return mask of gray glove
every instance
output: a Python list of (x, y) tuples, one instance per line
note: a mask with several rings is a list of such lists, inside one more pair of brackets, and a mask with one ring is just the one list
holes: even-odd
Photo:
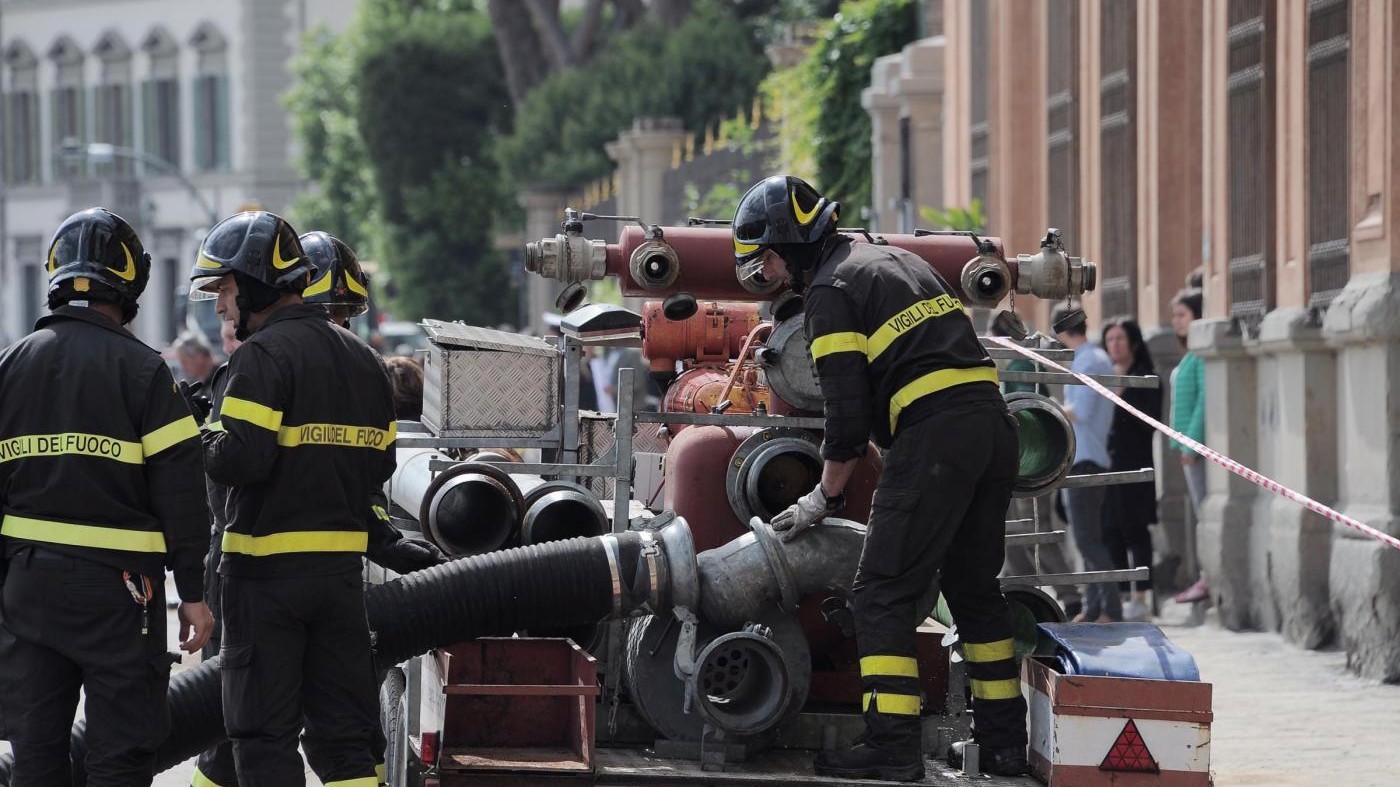
[(773, 518), (770, 524), (773, 530), (783, 533), (783, 541), (790, 541), (805, 529), (840, 510), (845, 504), (845, 493), (829, 498), (819, 483), (813, 490)]

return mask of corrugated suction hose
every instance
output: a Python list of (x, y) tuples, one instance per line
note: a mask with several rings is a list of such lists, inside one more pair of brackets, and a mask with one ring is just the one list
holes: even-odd
[[(366, 590), (367, 616), (374, 635), (376, 661), (381, 669), (437, 647), (481, 636), (508, 635), (522, 628), (586, 624), (641, 611), (656, 613), (668, 611), (673, 601), (693, 606), (697, 593), (694, 552), (686, 521), (676, 518), (658, 532), (630, 532), (540, 544), (465, 558), (401, 577)], [(218, 657), (171, 677), (170, 688), (171, 734), (157, 755), (156, 772), (164, 771), (194, 756), (224, 736)], [(75, 785), (85, 784), (85, 775), (79, 776), (84, 749), (82, 724), (74, 726)], [(8, 787), (13, 755), (0, 756), (0, 787)]]

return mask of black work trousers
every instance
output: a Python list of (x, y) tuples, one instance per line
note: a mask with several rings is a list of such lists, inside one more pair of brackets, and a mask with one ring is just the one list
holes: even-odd
[(919, 622), (917, 604), (937, 580), (960, 633), (972, 695), (975, 738), (989, 748), (1026, 745), (1026, 707), (1014, 658), (1011, 623), (997, 575), (1004, 561), (1005, 518), (1018, 465), (1018, 441), (1014, 423), (1000, 400), (959, 404), (900, 428), (888, 453), (874, 499), (867, 534), (853, 589), (855, 620), (864, 691), (868, 741), (877, 746), (896, 749), (919, 748), (920, 735), (915, 633)]
[(85, 697), (87, 756), (82, 764), (90, 787), (151, 785), (156, 750), (169, 734), (170, 720), (166, 696), (172, 662), (166, 650), (166, 620), (163, 577), (150, 577), (153, 596), (147, 603), (147, 632), (142, 634), (142, 609), (124, 585), (121, 570), (36, 547), (24, 546), (10, 559), (0, 607), (0, 737), (10, 740), (15, 757), (11, 787), (69, 787), (73, 784), (70, 737), (81, 689)]
[(302, 741), (310, 767), (327, 787), (374, 787), (377, 783), (372, 741), (378, 721), (373, 665), (360, 573), (326, 576), (271, 578), (223, 577), (223, 614), (222, 687), (225, 725), (234, 753), (240, 787), (284, 787), (305, 783), (298, 749), (298, 732), (305, 726)]

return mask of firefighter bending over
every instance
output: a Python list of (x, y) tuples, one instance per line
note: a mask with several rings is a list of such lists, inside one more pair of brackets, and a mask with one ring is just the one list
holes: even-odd
[(81, 690), (85, 696), (87, 756), (82, 765), (92, 786), (151, 785), (155, 752), (170, 732), (166, 694), (172, 661), (166, 650), (165, 567), (172, 566), (180, 598), (181, 648), (190, 653), (202, 647), (214, 623), (203, 601), (203, 558), (208, 537), (198, 427), (161, 356), (122, 328), (134, 318), (150, 273), (150, 259), (130, 224), (108, 211), (97, 207), (71, 215), (56, 232), (47, 254), (49, 315), (39, 319), (34, 332), (0, 355), (0, 500), (3, 504), (3, 611), (0, 615), (0, 739), (10, 740), (14, 751), (13, 784), (43, 787), (72, 784), (70, 733)]
[[(816, 488), (773, 519), (772, 526), (788, 539), (841, 508), (844, 488), (870, 437), (886, 452), (853, 589), (866, 733), (857, 745), (817, 755), (816, 773), (854, 778), (922, 779), (919, 675), (915, 647), (916, 603), (937, 580), (961, 632), (973, 697), (975, 739), (982, 745), (982, 770), (1003, 776), (1025, 772), (1026, 712), (1014, 659), (1011, 623), (997, 577), (1004, 558), (1004, 522), (1019, 460), (1017, 432), (998, 388), (995, 368), (953, 290), (925, 261), (911, 253), (888, 246), (854, 242), (836, 231), (839, 206), (796, 177), (773, 176), (756, 184), (741, 198), (732, 227), (739, 276), (785, 281), (805, 297), (805, 324), (824, 399), (823, 474)], [(954, 744), (953, 760), (960, 765), (961, 744)]]
[(218, 298), (217, 313), (234, 323), (242, 345), (229, 363), (227, 386), (212, 411), (221, 428), (205, 434), (205, 465), (211, 481), (228, 487), (227, 522), (218, 569), (223, 579), (223, 691), (225, 727), (233, 744), (239, 785), (278, 787), (304, 782), (296, 735), (305, 725), (304, 748), (312, 768), (327, 787), (373, 787), (377, 783), (371, 740), (379, 718), (361, 580), (371, 489), (382, 485), (394, 469), (394, 422), (389, 386), (379, 357), (353, 334), (330, 323), (324, 310), (301, 301), (315, 270), (290, 224), (273, 214), (257, 210), (232, 216), (214, 227), (203, 242), (191, 276), (193, 298)]

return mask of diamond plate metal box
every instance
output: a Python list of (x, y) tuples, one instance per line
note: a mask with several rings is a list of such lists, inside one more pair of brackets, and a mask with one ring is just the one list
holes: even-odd
[(502, 437), (543, 438), (555, 435), (559, 420), (562, 355), (555, 346), (537, 338), (456, 323), (425, 319), (422, 325), (430, 341), (424, 364), (423, 424), (440, 437)]

